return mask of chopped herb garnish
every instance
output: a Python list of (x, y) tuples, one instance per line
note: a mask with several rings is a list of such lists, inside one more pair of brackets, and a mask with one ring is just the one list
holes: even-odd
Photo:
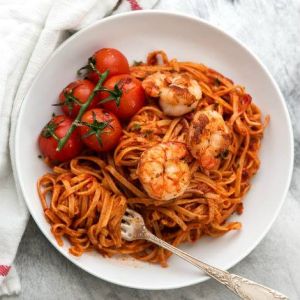
[(219, 86), (221, 85), (221, 81), (217, 78), (215, 78), (215, 80), (214, 85), (218, 87)]
[(133, 66), (139, 66), (143, 64), (143, 62), (141, 61), (135, 61), (134, 59)]
[(229, 150), (227, 149), (223, 151), (220, 153), (221, 160), (222, 159), (226, 159), (229, 153)]
[(145, 130), (144, 136), (147, 137), (153, 133), (153, 131), (151, 130), (147, 130), (146, 132)]
[(141, 129), (141, 125), (139, 123), (135, 123), (132, 127), (132, 130), (135, 131), (139, 131)]

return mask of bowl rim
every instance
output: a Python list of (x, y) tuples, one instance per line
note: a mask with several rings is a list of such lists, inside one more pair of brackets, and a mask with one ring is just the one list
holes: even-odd
[(20, 174), (20, 168), (17, 156), (19, 143), (17, 138), (21, 129), (21, 121), (25, 107), (24, 103), (34, 86), (41, 73), (46, 69), (52, 58), (74, 39), (78, 38), (87, 31), (104, 23), (137, 15), (155, 15), (176, 17), (183, 20), (190, 20), (206, 26), (220, 33), (242, 48), (248, 55), (252, 57), (261, 68), (270, 81), (279, 98), (282, 105), (284, 115), (287, 121), (289, 143), (289, 165), (288, 174), (282, 196), (274, 213), (268, 225), (260, 233), (248, 249), (235, 259), (235, 262), (229, 264), (224, 270), (228, 270), (240, 262), (253, 251), (266, 235), (269, 231), (274, 222), (278, 216), (287, 195), (291, 182), (294, 165), (294, 141), (292, 125), (290, 117), (285, 100), (275, 80), (267, 68), (252, 50), (249, 49), (245, 44), (222, 29), (199, 17), (189, 15), (185, 13), (172, 12), (161, 10), (143, 10), (139, 11), (134, 11), (126, 12), (106, 17), (93, 23), (86, 27), (78, 31), (61, 43), (53, 52), (38, 72), (31, 84), (26, 94), (22, 100), (19, 111), (19, 115), (15, 129), (13, 150), (15, 154), (12, 158), (15, 164), (14, 170), (16, 174), (15, 178), (19, 186), (27, 207), (32, 217), (39, 228), (47, 239), (57, 250), (61, 254), (74, 264), (81, 269), (94, 276), (101, 279), (114, 284), (125, 287), (137, 289), (152, 290), (167, 290), (180, 288), (198, 284), (211, 278), (207, 276), (199, 277), (199, 279), (192, 280), (187, 284), (185, 283), (172, 285), (171, 283), (166, 288), (142, 286), (136, 286), (132, 284), (123, 283), (117, 280), (113, 280), (104, 276), (100, 276), (91, 270), (88, 269), (84, 266), (79, 265), (78, 261), (64, 253), (55, 241), (49, 239), (46, 233), (46, 229), (39, 225), (31, 210), (29, 203), (29, 199), (25, 195)]

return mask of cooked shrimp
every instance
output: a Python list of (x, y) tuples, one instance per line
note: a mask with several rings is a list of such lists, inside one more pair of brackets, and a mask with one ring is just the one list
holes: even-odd
[(220, 156), (227, 151), (231, 143), (232, 137), (231, 130), (226, 124), (222, 116), (218, 112), (214, 111), (206, 111), (204, 110), (196, 112), (191, 123), (190, 129), (188, 137), (188, 146), (190, 151), (194, 158), (196, 158), (202, 167), (207, 170), (217, 169), (219, 167), (221, 160)]
[(171, 73), (169, 72), (157, 72), (151, 75), (150, 75), (144, 79), (142, 84), (145, 91), (149, 96), (154, 97), (160, 97), (159, 102), (160, 106), (165, 114), (171, 116), (180, 116), (190, 112), (196, 108), (198, 103), (202, 96), (202, 91), (200, 86), (196, 80), (192, 79), (191, 75), (187, 73), (182, 73), (180, 74), (176, 72)]
[(151, 198), (159, 200), (169, 200), (178, 197), (184, 193), (189, 184), (191, 175), (188, 164), (184, 160), (188, 153), (185, 143), (175, 142), (168, 142), (166, 143), (161, 143), (150, 148), (143, 152), (137, 168), (137, 175), (145, 190)]

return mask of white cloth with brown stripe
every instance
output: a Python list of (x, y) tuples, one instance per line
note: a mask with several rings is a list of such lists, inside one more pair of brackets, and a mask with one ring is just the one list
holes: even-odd
[(51, 54), (63, 40), (67, 38), (71, 32), (78, 30), (100, 19), (112, 14), (133, 10), (151, 8), (158, 0), (84, 0), (32, 0), (28, 1), (18, 0), (0, 1), (0, 52), (2, 57), (0, 67), (0, 190), (0, 295), (9, 295), (19, 293), (21, 288), (17, 273), (12, 265), (18, 248), (19, 243), (27, 223), (29, 215), (19, 190), (18, 183), (14, 181), (13, 171), (14, 141), (14, 132), (20, 106), (25, 95), (33, 79)]

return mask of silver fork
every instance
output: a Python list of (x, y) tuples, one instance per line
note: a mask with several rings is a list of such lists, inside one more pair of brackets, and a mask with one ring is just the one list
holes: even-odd
[(287, 297), (279, 292), (240, 276), (219, 269), (209, 265), (195, 258), (183, 251), (171, 245), (152, 234), (146, 227), (143, 219), (141, 215), (132, 209), (126, 209), (126, 212), (122, 218), (121, 229), (122, 238), (128, 241), (131, 241), (139, 239), (147, 240), (170, 251), (190, 263), (202, 270), (208, 275), (224, 285), (242, 299), (251, 300), (288, 299)]

